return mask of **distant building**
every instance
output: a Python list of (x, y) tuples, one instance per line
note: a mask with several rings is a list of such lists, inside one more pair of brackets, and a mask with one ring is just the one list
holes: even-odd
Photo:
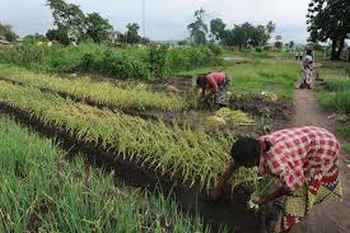
[(7, 41), (5, 37), (0, 35), (0, 46), (7, 46), (11, 45), (11, 42)]

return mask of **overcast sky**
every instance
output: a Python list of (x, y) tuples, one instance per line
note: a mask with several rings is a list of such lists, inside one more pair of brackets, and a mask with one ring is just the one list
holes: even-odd
[[(282, 35), (285, 41), (293, 40), (299, 42), (304, 42), (308, 35), (306, 31), (305, 17), (307, 10), (307, 6), (310, 0), (297, 0), (293, 1), (287, 0), (171, 0), (145, 0), (145, 20), (146, 36), (154, 40), (176, 40), (189, 36), (185, 26), (192, 20), (194, 11), (202, 7), (207, 10), (209, 18), (217, 17), (221, 17), (228, 25), (239, 24), (247, 21), (256, 24), (265, 24), (270, 20), (274, 21), (277, 25), (277, 29), (276, 33)], [(13, 25), (16, 32), (21, 36), (33, 33), (45, 33), (52, 24), (52, 19), (51, 12), (45, 4), (47, 0), (0, 0), (0, 21), (4, 23)], [(67, 2), (79, 4), (84, 12), (89, 12), (96, 11), (109, 20), (116, 30), (125, 31), (125, 25), (130, 22), (137, 22), (142, 26), (142, 0), (68, 0)]]

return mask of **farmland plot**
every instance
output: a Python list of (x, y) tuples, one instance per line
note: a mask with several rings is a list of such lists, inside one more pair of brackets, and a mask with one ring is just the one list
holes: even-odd
[[(203, 190), (209, 191), (217, 182), (219, 176), (223, 171), (226, 163), (229, 158), (228, 154), (233, 138), (221, 137), (213, 138), (201, 131), (195, 131), (178, 127), (169, 128), (161, 122), (157, 123), (146, 121), (140, 118), (102, 110), (82, 104), (78, 104), (55, 95), (40, 92), (38, 89), (13, 85), (6, 82), (1, 82), (0, 89), (0, 100), (3, 106), (19, 113), (25, 113), (38, 120), (44, 125), (49, 125), (64, 132), (70, 137), (74, 138), (81, 143), (93, 144), (105, 151), (113, 151), (115, 155), (124, 160), (131, 161), (156, 171), (160, 175), (169, 177), (191, 186), (198, 185)], [(255, 177), (246, 173), (232, 182), (233, 187), (243, 181), (254, 181)]]
[(41, 138), (18, 125), (8, 118), (0, 117), (0, 201), (0, 231), (17, 233), (30, 232), (94, 232), (98, 233), (107, 232), (175, 232), (210, 232), (209, 228), (205, 226), (199, 218), (186, 216), (178, 210), (175, 204), (160, 194), (151, 194), (142, 192), (137, 189), (132, 189), (121, 186), (116, 187), (114, 178), (110, 175), (104, 174), (87, 166), (80, 158), (69, 162), (63, 159), (64, 153), (55, 147), (51, 140)]
[(175, 95), (172, 95), (160, 92), (156, 93), (149, 90), (146, 85), (140, 84), (134, 84), (137, 86), (125, 88), (121, 88), (114, 86), (109, 82), (97, 82), (93, 83), (83, 78), (70, 79), (62, 78), (55, 76), (50, 76), (43, 74), (37, 74), (26, 71), (22, 69), (8, 68), (6, 66), (1, 69), (0, 74), (4, 79), (34, 87), (45, 89), (60, 93), (64, 95), (79, 99), (93, 104), (121, 110), (134, 110), (138, 111), (153, 110), (173, 112), (188, 110), (189, 104), (185, 99)]

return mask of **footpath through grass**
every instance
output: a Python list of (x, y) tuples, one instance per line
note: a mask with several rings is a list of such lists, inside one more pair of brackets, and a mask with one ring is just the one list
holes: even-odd
[(149, 194), (138, 191), (121, 187), (115, 187), (114, 176), (104, 174), (85, 165), (83, 161), (78, 159), (68, 162), (63, 159), (63, 153), (57, 149), (51, 140), (41, 138), (18, 125), (8, 118), (0, 117), (0, 232), (22, 233), (27, 232), (89, 232), (102, 233), (125, 232), (136, 233), (143, 232), (147, 233), (170, 232), (178, 233), (189, 232), (210, 232), (203, 224), (199, 218), (190, 218), (179, 212), (175, 204), (160, 194)]

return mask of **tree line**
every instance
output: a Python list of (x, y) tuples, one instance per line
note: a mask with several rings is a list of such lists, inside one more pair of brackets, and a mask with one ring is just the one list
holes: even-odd
[(256, 47), (264, 47), (271, 38), (271, 34), (275, 31), (276, 25), (271, 21), (266, 25), (254, 25), (248, 22), (241, 24), (234, 24), (231, 28), (227, 26), (221, 18), (217, 18), (211, 19), (209, 25), (205, 22), (206, 13), (204, 9), (200, 9), (195, 12), (194, 17), (194, 21), (187, 26), (188, 31), (189, 29), (191, 41), (195, 44), (204, 44), (208, 42), (216, 42), (226, 46), (236, 46), (241, 49), (249, 46)]
[(100, 43), (104, 41), (118, 41), (132, 44), (150, 41), (146, 38), (144, 38), (139, 35), (140, 26), (136, 23), (131, 23), (127, 25), (127, 32), (125, 33), (116, 32), (108, 20), (104, 18), (95, 12), (86, 14), (82, 11), (78, 5), (66, 3), (64, 0), (47, 0), (47, 4), (51, 10), (54, 20), (54, 28), (48, 30), (46, 37), (50, 40), (54, 40), (64, 44), (68, 44), (74, 42), (78, 43), (82, 41), (91, 40), (96, 43)]

